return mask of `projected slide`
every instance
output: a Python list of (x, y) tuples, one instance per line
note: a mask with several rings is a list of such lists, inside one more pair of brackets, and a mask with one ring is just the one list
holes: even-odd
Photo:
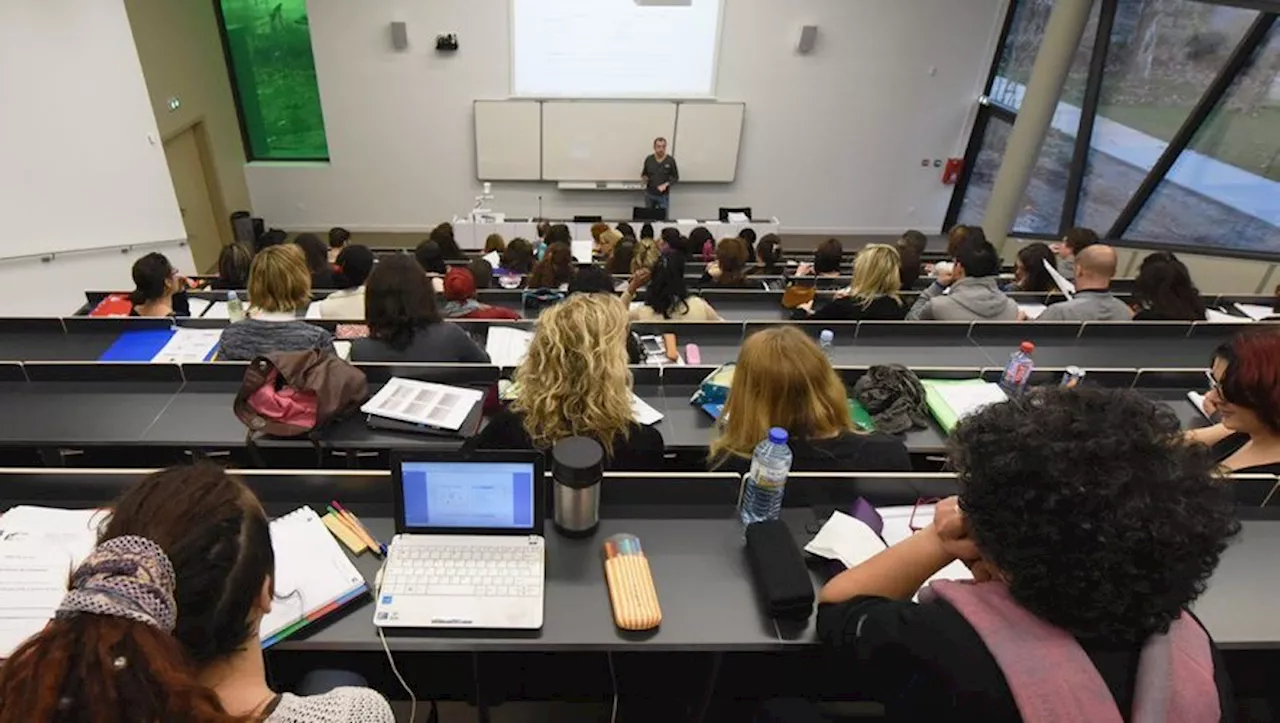
[(513, 0), (513, 94), (521, 96), (556, 97), (688, 97), (712, 95), (722, 0), (666, 0), (661, 4), (648, 5), (645, 0)]

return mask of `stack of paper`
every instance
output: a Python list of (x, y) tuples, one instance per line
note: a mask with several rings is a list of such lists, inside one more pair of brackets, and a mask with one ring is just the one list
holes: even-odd
[(270, 523), (270, 530), (275, 559), (275, 597), (271, 610), (261, 621), (259, 634), (263, 648), (269, 647), (295, 633), (303, 627), (332, 613), (368, 592), (367, 583), (311, 507), (303, 507)]
[(490, 326), (487, 336), (486, 350), (490, 357), (491, 363), (497, 366), (510, 368), (517, 367), (523, 362), (534, 336), (532, 332), (517, 328), (497, 326)]
[(67, 510), (19, 505), (0, 517), (0, 659), (7, 658), (14, 649), (32, 635), (40, 631), (53, 616), (65, 593), (71, 572), (89, 555), (96, 544), (99, 524), (106, 518), (105, 510)]
[(1273, 307), (1264, 305), (1240, 303), (1235, 303), (1234, 307), (1239, 311), (1254, 321), (1259, 321), (1275, 315), (1275, 310)]
[(632, 392), (632, 405), (633, 417), (636, 422), (645, 426), (649, 426), (659, 423), (664, 417), (664, 415)]
[(1253, 319), (1235, 316), (1216, 309), (1210, 308), (1206, 310), (1206, 321), (1213, 323), (1244, 323), (1253, 321)]
[(361, 411), (366, 414), (424, 427), (452, 432), (460, 431), (464, 423), (483, 399), (484, 393), (476, 390), (429, 383), (415, 380), (393, 377), (372, 399), (361, 407)]
[(593, 260), (593, 253), (594, 243), (590, 240), (575, 240), (571, 242), (571, 252), (576, 262), (582, 264), (590, 264)]
[(887, 545), (872, 529), (862, 522), (840, 511), (834, 511), (830, 517), (817, 534), (804, 548), (806, 552), (828, 559), (839, 561), (848, 569), (864, 562), (885, 549)]
[(1026, 315), (1027, 319), (1032, 320), (1038, 319), (1041, 314), (1045, 311), (1047, 305), (1036, 303), (1019, 303), (1018, 308)]
[(195, 363), (207, 361), (212, 357), (219, 342), (222, 329), (197, 329), (180, 327), (175, 329), (171, 338), (150, 361), (160, 363)]
[(926, 404), (935, 419), (945, 432), (950, 432), (960, 420), (991, 404), (1007, 401), (1008, 397), (997, 384), (986, 382), (979, 379), (954, 381), (925, 379), (921, 381), (926, 393)]

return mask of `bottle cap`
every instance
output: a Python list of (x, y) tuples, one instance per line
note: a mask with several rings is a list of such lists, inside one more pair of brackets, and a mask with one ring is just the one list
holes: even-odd
[(226, 298), (229, 300), (233, 300), (238, 298), (237, 292), (234, 290), (228, 290)]
[(1032, 353), (1035, 349), (1035, 343), (1028, 341), (1023, 341), (1020, 346), (1021, 351), (1028, 354)]
[(820, 332), (820, 341), (831, 342), (834, 338), (834, 332), (829, 329), (825, 329)]
[(599, 483), (603, 474), (603, 462), (604, 452), (602, 446), (595, 440), (583, 437), (571, 437), (557, 442), (552, 449), (552, 471), (554, 479), (559, 483), (574, 489), (583, 489)]
[(787, 443), (789, 436), (787, 430), (779, 427), (774, 427), (769, 430), (768, 438), (771, 443), (782, 445)]

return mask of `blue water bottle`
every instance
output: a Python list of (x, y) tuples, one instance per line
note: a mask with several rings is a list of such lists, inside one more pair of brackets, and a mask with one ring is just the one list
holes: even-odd
[(785, 429), (774, 427), (769, 430), (768, 437), (757, 445), (753, 454), (750, 470), (745, 479), (740, 509), (740, 516), (744, 526), (756, 522), (777, 519), (780, 514), (786, 483), (792, 464), (793, 456), (788, 446), (788, 434)]
[(1034, 370), (1034, 362), (1031, 356), (1035, 348), (1034, 342), (1025, 341), (1020, 344), (1020, 349), (1012, 355), (1001, 377), (999, 386), (1008, 396), (1015, 396), (1023, 392)]

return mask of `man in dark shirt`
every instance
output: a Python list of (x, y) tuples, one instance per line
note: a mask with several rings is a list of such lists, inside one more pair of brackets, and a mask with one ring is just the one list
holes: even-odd
[(642, 177), (646, 183), (646, 207), (667, 210), (669, 206), (671, 185), (679, 180), (678, 166), (674, 157), (667, 154), (667, 139), (660, 137), (654, 140), (654, 153), (645, 158), (642, 171)]

